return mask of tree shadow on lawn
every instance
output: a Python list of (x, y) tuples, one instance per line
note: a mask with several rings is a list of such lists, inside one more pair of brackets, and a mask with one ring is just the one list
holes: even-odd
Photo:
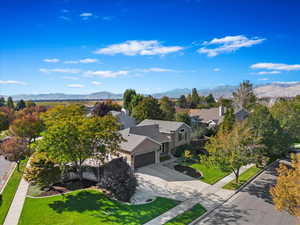
[(132, 225), (139, 224), (146, 222), (175, 206), (175, 203), (159, 203), (162, 199), (157, 199), (157, 204), (154, 204), (155, 202), (143, 205), (129, 205), (125, 204), (112, 200), (111, 200), (101, 193), (95, 193), (87, 191), (82, 191), (74, 195), (64, 195), (63, 200), (58, 200), (53, 202), (48, 206), (58, 213), (69, 212), (87, 213), (90, 216), (99, 218), (101, 224), (111, 223), (120, 224), (128, 224)]
[(276, 181), (277, 172), (276, 171), (276, 164), (275, 166), (268, 169), (259, 177), (257, 178), (248, 185), (242, 191), (261, 199), (270, 204), (273, 204), (272, 198), (270, 193), (269, 191), (271, 186), (275, 185)]

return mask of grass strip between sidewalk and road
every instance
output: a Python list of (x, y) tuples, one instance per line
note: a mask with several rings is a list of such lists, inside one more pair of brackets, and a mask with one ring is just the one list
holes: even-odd
[(235, 190), (242, 186), (245, 183), (250, 179), (256, 175), (257, 173), (261, 171), (262, 170), (256, 167), (257, 166), (253, 166), (251, 167), (242, 173), (239, 177), (239, 184), (236, 184), (235, 180), (230, 181), (230, 182), (223, 186), (224, 189), (233, 190)]
[(177, 216), (170, 220), (166, 223), (163, 225), (187, 225), (193, 221), (197, 218), (203, 215), (206, 211), (206, 210), (202, 205), (198, 204), (197, 204), (190, 209)]
[(12, 175), (10, 177), (0, 197), (0, 224), (3, 224), (10, 207), (14, 197), (17, 190), (23, 174), (23, 171), (26, 165), (27, 161), (28, 160), (22, 160), (20, 163), (19, 172), (16, 166), (15, 168)]

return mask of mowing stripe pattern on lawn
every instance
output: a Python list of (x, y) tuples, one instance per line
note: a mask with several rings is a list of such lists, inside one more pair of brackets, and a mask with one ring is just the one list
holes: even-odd
[(152, 202), (140, 205), (134, 205), (126, 204), (110, 199), (97, 190), (88, 189), (88, 190), (75, 191), (67, 194), (44, 198), (33, 198), (27, 197), (23, 209), (19, 223), (19, 225), (73, 225), (77, 224), (92, 225), (138, 225), (143, 224), (169, 210), (179, 204), (179, 202), (174, 200), (159, 197)]

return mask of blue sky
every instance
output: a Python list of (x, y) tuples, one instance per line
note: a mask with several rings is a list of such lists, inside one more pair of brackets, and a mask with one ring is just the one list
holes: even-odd
[(3, 32), (0, 36), (1, 45), (0, 56), (0, 93), (5, 95), (43, 93), (90, 93), (104, 90), (119, 93), (130, 87), (144, 93), (154, 93), (177, 88), (208, 88), (220, 85), (233, 85), (247, 79), (256, 84), (276, 82), (289, 82), (300, 81), (300, 46), (299, 42), (300, 30), (300, 0), (245, 0), (241, 1), (231, 0), (129, 0), (16, 0), (2, 0), (0, 9), (1, 17), (0, 24)]

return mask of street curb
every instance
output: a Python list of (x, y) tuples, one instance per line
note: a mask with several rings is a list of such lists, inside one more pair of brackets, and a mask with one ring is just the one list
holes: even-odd
[(228, 198), (222, 203), (214, 207), (210, 210), (206, 212), (202, 215), (187, 225), (196, 225), (196, 223), (200, 222), (209, 215), (215, 210), (226, 203), (230, 200), (234, 198), (236, 195), (237, 194), (250, 183), (265, 171), (276, 163), (279, 162), (279, 159), (276, 160), (268, 165), (251, 178), (246, 182), (239, 188)]
[(17, 166), (17, 164), (15, 164), (11, 170), (9, 175), (4, 184), (2, 187), (2, 189), (0, 191), (0, 196), (2, 194), (7, 184), (11, 177)]

